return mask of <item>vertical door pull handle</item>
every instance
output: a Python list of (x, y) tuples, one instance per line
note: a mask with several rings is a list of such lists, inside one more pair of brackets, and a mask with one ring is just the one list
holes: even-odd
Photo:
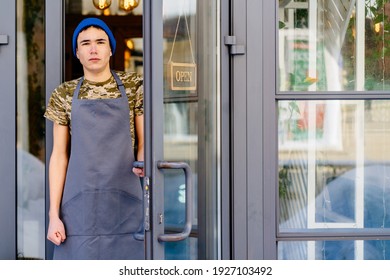
[(158, 236), (158, 241), (163, 242), (174, 242), (183, 240), (189, 237), (192, 227), (192, 220), (193, 198), (192, 173), (190, 167), (187, 163), (181, 162), (177, 162), (157, 161), (157, 168), (162, 169), (183, 169), (185, 175), (186, 195), (186, 222), (183, 231), (179, 233), (167, 234), (162, 234)]

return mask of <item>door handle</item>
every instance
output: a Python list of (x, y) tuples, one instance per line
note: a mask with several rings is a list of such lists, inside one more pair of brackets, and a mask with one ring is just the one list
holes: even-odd
[(7, 45), (8, 43), (8, 35), (1, 35), (0, 33), (0, 45)]
[[(186, 197), (186, 222), (183, 231), (179, 233), (167, 234), (162, 234), (158, 236), (158, 241), (163, 242), (175, 242), (183, 240), (187, 238), (190, 234), (192, 227), (192, 220), (193, 198), (192, 171), (190, 167), (187, 163), (183, 162), (179, 162), (157, 161), (157, 169), (183, 169), (185, 175)], [(146, 216), (145, 222), (149, 225), (149, 189), (148, 184), (146, 189), (147, 193), (144, 197), (147, 198), (146, 201), (147, 206), (146, 207), (147, 210), (145, 214)], [(144, 168), (144, 162), (140, 161), (136, 161), (133, 163), (133, 167)]]
[(158, 236), (158, 241), (163, 242), (175, 242), (183, 240), (187, 238), (190, 234), (192, 227), (192, 219), (193, 199), (192, 172), (190, 167), (187, 163), (183, 162), (179, 162), (157, 161), (157, 168), (162, 169), (183, 169), (185, 175), (186, 197), (186, 220), (185, 225), (183, 231), (179, 233), (167, 234), (162, 234)]

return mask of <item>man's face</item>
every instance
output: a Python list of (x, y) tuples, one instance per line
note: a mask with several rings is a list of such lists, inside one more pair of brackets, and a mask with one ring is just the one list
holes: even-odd
[(109, 68), (109, 61), (112, 54), (110, 46), (109, 39), (106, 33), (101, 29), (93, 27), (90, 27), (79, 33), (77, 40), (77, 47), (76, 54), (78, 58), (83, 66), (84, 70), (92, 74), (101, 72)]

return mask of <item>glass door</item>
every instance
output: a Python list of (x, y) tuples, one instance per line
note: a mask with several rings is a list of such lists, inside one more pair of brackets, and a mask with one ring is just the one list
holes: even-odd
[(148, 258), (155, 259), (220, 259), (220, 226), (219, 222), (220, 208), (219, 200), (220, 192), (220, 119), (219, 62), (218, 17), (219, 1), (188, 0), (179, 2), (172, 0), (153, 2), (149, 0), (144, 2), (144, 58), (145, 104), (146, 171), (145, 186), (146, 210), (151, 209), (146, 215), (146, 235)]

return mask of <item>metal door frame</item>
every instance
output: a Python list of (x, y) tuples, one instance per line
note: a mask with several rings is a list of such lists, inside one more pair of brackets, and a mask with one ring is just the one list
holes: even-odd
[(164, 192), (163, 184), (164, 180), (163, 174), (157, 168), (157, 160), (163, 159), (163, 125), (153, 120), (163, 119), (163, 79), (163, 52), (162, 47), (163, 43), (162, 8), (162, 1), (144, 0), (143, 20), (144, 52), (144, 117), (145, 125), (144, 129), (145, 137), (145, 176), (150, 178), (151, 195), (150, 206), (150, 224), (151, 230), (145, 232), (146, 255), (146, 259), (164, 259), (164, 245), (157, 241), (159, 235), (164, 234), (164, 224), (158, 222), (159, 218), (155, 216), (163, 213), (163, 203), (162, 199), (152, 199), (155, 198), (164, 198)]
[(231, 59), (231, 92), (232, 104), (231, 108), (232, 170), (232, 204), (231, 208), (232, 216), (232, 259), (276, 259), (276, 191), (277, 187), (276, 176), (276, 150), (277, 136), (275, 132), (276, 124), (276, 110), (274, 96), (276, 84), (275, 48), (276, 44), (276, 15), (275, 2), (270, 0), (261, 1), (255, 0), (231, 0), (231, 35), (235, 37), (237, 46), (245, 50), (243, 54), (233, 55)]
[(17, 207), (16, 200), (17, 199), (16, 192), (16, 126), (16, 0), (12, 5), (6, 0), (0, 0), (0, 4), (3, 8), (0, 11), (0, 17), (1, 21), (0, 28), (0, 81), (2, 96), (2, 101), (0, 104), (0, 131), (1, 139), (0, 152), (1, 156), (0, 165), (1, 190), (0, 201), (0, 240), (4, 240), (0, 244), (0, 259), (16, 259), (17, 255), (17, 220), (16, 211)]
[[(155, 1), (152, 6), (152, 0), (144, 0), (144, 66), (144, 97), (145, 111), (152, 114), (145, 114), (145, 175), (154, 179), (150, 182), (153, 187), (154, 181), (162, 181), (162, 174), (156, 167), (156, 163), (153, 159), (162, 158), (162, 147), (159, 152), (151, 147), (157, 147), (162, 145), (163, 131), (161, 126), (156, 123), (150, 122), (154, 115), (162, 115), (163, 109), (159, 104), (163, 103), (162, 94), (163, 83), (162, 79), (162, 49), (157, 46), (162, 46), (162, 5), (161, 1)], [(49, 100), (51, 93), (56, 86), (63, 82), (64, 44), (64, 1), (60, 0), (46, 0), (46, 28), (46, 35), (45, 39), (46, 47), (46, 103)], [(151, 217), (151, 225), (152, 231), (147, 231), (145, 235), (146, 253), (146, 259), (163, 259), (163, 245), (157, 242), (152, 243), (152, 239), (157, 240), (157, 236), (163, 233), (163, 228), (157, 223), (157, 219)], [(50, 154), (53, 145), (52, 132), (52, 123), (46, 120), (46, 161), (49, 162)], [(48, 213), (49, 205), (48, 166), (46, 164), (46, 213)], [(46, 258), (51, 260), (54, 247), (52, 243), (46, 240)], [(160, 197), (164, 195), (162, 187), (152, 188), (152, 197)], [(158, 200), (151, 200), (151, 212), (159, 210), (162, 206)], [(151, 65), (161, 65), (160, 67), (151, 67)], [(46, 221), (46, 230), (47, 232), (48, 221)]]
[(264, 204), (263, 209), (263, 253), (262, 255), (263, 259), (277, 259), (277, 244), (276, 235), (278, 223), (277, 218), (278, 204), (277, 206), (278, 188), (278, 158), (277, 111), (277, 104), (275, 99), (275, 95), (277, 91), (277, 55), (278, 51), (277, 46), (278, 24), (277, 4), (272, 0), (263, 1), (262, 18), (262, 36), (263, 44), (262, 65), (264, 70), (262, 74), (263, 83), (262, 87), (263, 97), (263, 123), (262, 130), (264, 135), (262, 138), (263, 153), (262, 157), (264, 164), (263, 169), (263, 200)]
[(225, 35), (230, 34), (231, 26), (231, 5), (230, 0), (220, 0), (221, 25), (220, 28), (220, 44), (221, 48), (220, 53), (221, 59), (220, 63), (221, 79), (221, 102), (220, 106), (221, 118), (221, 153), (222, 157), (221, 166), (221, 211), (220, 215), (221, 223), (221, 259), (226, 260), (230, 260), (232, 256), (232, 239), (231, 228), (233, 223), (232, 218), (233, 217), (231, 209), (232, 205), (232, 197), (231, 186), (232, 182), (231, 169), (232, 152), (231, 147), (232, 139), (231, 124), (231, 92), (231, 64), (229, 52), (229, 48), (223, 44)]
[[(163, 159), (163, 125), (161, 121), (163, 117), (163, 50), (162, 1), (144, 0), (144, 8), (143, 12), (144, 22), (144, 95), (145, 117), (145, 168), (146, 176), (150, 178), (151, 194), (151, 232), (145, 232), (147, 259), (164, 259), (164, 245), (158, 242), (158, 236), (164, 233), (164, 227), (159, 222), (159, 213), (163, 213), (163, 201), (157, 198), (164, 197), (163, 174), (157, 167), (157, 161)], [(221, 228), (220, 245), (221, 251), (219, 257), (225, 259), (231, 259), (231, 215), (230, 209), (231, 205), (230, 198), (230, 71), (230, 59), (227, 47), (223, 45), (224, 36), (228, 33), (230, 18), (230, 0), (221, 0), (221, 20), (220, 33), (221, 47), (220, 51), (221, 75), (221, 141), (221, 153), (223, 157), (221, 169), (221, 209), (220, 218)], [(207, 247), (199, 249), (202, 256), (206, 256)]]
[[(144, 9), (143, 13), (144, 21), (143, 27), (144, 41), (144, 100), (145, 112), (151, 112), (145, 114), (145, 173), (151, 180), (152, 197), (163, 197), (163, 188), (159, 185), (153, 188), (155, 182), (163, 182), (163, 174), (157, 167), (157, 160), (162, 158), (163, 128), (159, 122), (152, 122), (152, 119), (163, 115), (163, 91), (163, 64), (162, 43), (162, 1), (143, 0)], [(230, 149), (230, 76), (230, 58), (227, 47), (223, 45), (224, 37), (229, 31), (231, 0), (221, 0), (221, 32), (220, 36), (221, 44), (221, 113), (221, 131), (222, 135), (221, 152), (224, 158), (221, 168), (221, 182), (222, 186), (221, 195), (221, 259), (231, 259), (231, 205), (230, 184), (231, 180)], [(63, 82), (64, 76), (63, 70), (64, 58), (64, 0), (46, 0), (45, 24), (46, 66), (46, 101), (47, 103), (54, 88)], [(157, 236), (163, 233), (163, 227), (159, 225), (157, 217), (152, 217), (151, 224), (152, 230), (145, 233), (146, 247), (146, 259), (163, 259), (164, 253), (164, 245), (151, 240), (157, 240)], [(50, 155), (53, 143), (52, 134), (52, 125), (51, 121), (46, 121), (46, 162), (49, 162)], [(151, 200), (151, 212), (160, 213), (163, 206), (158, 200)], [(54, 245), (46, 239), (46, 259), (51, 259)], [(49, 206), (48, 177), (48, 165), (46, 165), (46, 213), (48, 213)], [(48, 222), (46, 218), (46, 232), (47, 230)]]
[[(59, 84), (63, 82), (64, 72), (63, 74), (64, 52), (64, 44), (65, 40), (64, 35), (64, 1), (60, 0), (45, 0), (45, 41), (46, 51), (45, 55), (46, 65), (45, 75), (46, 103), (47, 104), (52, 92)], [(46, 148), (46, 162), (49, 163), (49, 161), (53, 145), (52, 131), (53, 125), (51, 121), (46, 120)], [(49, 164), (46, 164), (45, 185), (45, 213), (48, 213), (49, 209), (49, 192), (48, 173)], [(45, 252), (46, 259), (52, 259), (54, 245), (46, 239)], [(48, 219), (46, 215), (45, 232), (47, 232), (48, 224)]]

